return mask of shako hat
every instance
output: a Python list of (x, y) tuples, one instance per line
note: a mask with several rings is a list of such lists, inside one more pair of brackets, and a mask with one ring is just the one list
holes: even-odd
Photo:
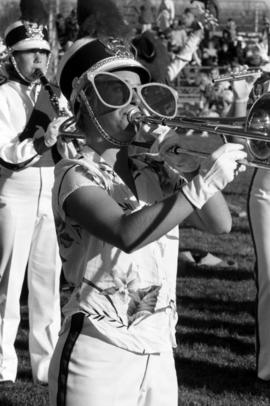
[(150, 73), (141, 63), (137, 61), (130, 47), (121, 39), (113, 37), (95, 38), (87, 37), (83, 37), (73, 43), (63, 56), (59, 64), (57, 75), (57, 80), (61, 90), (67, 99), (71, 101), (76, 95), (76, 90), (83, 74), (87, 72), (100, 72), (104, 71), (111, 72), (127, 68), (129, 70), (137, 72), (140, 76), (142, 83), (147, 83), (150, 79)]
[(34, 49), (40, 49), (50, 51), (49, 37), (46, 25), (48, 20), (48, 17), (42, 3), (38, 0), (21, 0), (20, 5), (21, 15), (18, 21), (16, 21), (8, 26), (4, 34), (5, 43), (9, 51), (24, 51)]
[(115, 3), (110, 0), (77, 0), (77, 17), (79, 28), (78, 38), (62, 57), (58, 68), (57, 79), (61, 90), (68, 100), (74, 101), (80, 80), (84, 73), (88, 72), (115, 71), (123, 68), (135, 71), (139, 74), (143, 83), (150, 80), (150, 73), (135, 57), (135, 48), (130, 44), (131, 36), (131, 29), (124, 20), (122, 15)]

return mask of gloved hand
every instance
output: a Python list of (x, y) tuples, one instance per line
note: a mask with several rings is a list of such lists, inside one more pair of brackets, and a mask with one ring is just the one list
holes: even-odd
[(56, 118), (50, 123), (44, 136), (44, 142), (47, 148), (49, 148), (53, 146), (57, 141), (57, 139), (59, 135), (59, 128), (62, 123), (66, 120), (67, 120), (67, 116), (61, 116)]
[(200, 209), (215, 193), (224, 189), (228, 183), (230, 183), (238, 173), (244, 171), (246, 167), (238, 162), (247, 158), (247, 154), (244, 150), (244, 146), (242, 144), (226, 143), (211, 154), (209, 158), (205, 161), (201, 167), (199, 175), (195, 176), (193, 180), (187, 184), (183, 186), (182, 191), (189, 201), (196, 207)]

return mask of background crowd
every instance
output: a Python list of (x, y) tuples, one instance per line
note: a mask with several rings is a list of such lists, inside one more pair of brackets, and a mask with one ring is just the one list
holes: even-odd
[[(183, 51), (191, 35), (200, 32), (199, 40), (193, 49), (188, 62), (179, 69), (173, 81), (174, 86), (180, 91), (188, 87), (197, 88), (199, 92), (198, 99), (192, 109), (194, 115), (209, 116), (225, 116), (232, 103), (233, 97), (229, 82), (223, 82), (213, 86), (213, 78), (225, 74), (229, 71), (243, 65), (251, 69), (262, 69), (266, 72), (270, 72), (270, 19), (265, 15), (262, 26), (259, 32), (252, 36), (244, 35), (238, 28), (234, 19), (230, 17), (224, 26), (219, 26), (215, 17), (206, 10), (202, 2), (191, 0), (190, 7), (186, 8), (181, 16), (176, 16), (174, 1), (161, 1), (159, 7), (154, 6), (151, 0), (146, 0), (140, 7), (135, 5), (131, 8), (137, 22), (133, 28), (133, 34), (134, 40), (143, 34), (147, 38), (159, 40), (159, 47), (162, 47), (163, 57), (159, 59), (159, 64), (169, 63), (177, 58)], [(60, 12), (56, 19), (56, 23), (59, 45), (59, 56), (72, 44), (78, 33), (76, 10), (74, 8), (65, 18)]]

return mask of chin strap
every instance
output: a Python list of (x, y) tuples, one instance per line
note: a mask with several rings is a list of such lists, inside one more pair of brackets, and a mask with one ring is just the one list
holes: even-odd
[[(38, 83), (40, 82), (39, 78), (38, 80), (31, 80), (24, 76), (19, 69), (15, 58), (13, 54), (11, 52), (10, 57), (10, 59), (13, 66), (15, 70), (18, 75), (25, 83), (30, 85), (31, 84)], [(46, 69), (45, 73), (45, 75), (48, 69), (50, 59), (51, 55), (51, 53), (48, 57)]]
[(87, 111), (90, 117), (101, 136), (107, 141), (119, 147), (127, 146), (130, 145), (131, 141), (120, 141), (109, 135), (100, 124), (95, 115), (89, 103), (84, 91), (82, 90), (81, 89), (80, 94), (81, 100), (83, 101), (87, 109)]

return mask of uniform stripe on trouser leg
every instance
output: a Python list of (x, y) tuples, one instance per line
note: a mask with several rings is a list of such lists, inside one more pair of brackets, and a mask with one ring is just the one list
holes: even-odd
[(57, 406), (66, 406), (66, 394), (68, 374), (68, 366), (71, 354), (77, 339), (82, 329), (84, 320), (84, 313), (78, 313), (72, 316), (70, 329), (63, 349), (60, 361), (58, 381), (57, 400)]

